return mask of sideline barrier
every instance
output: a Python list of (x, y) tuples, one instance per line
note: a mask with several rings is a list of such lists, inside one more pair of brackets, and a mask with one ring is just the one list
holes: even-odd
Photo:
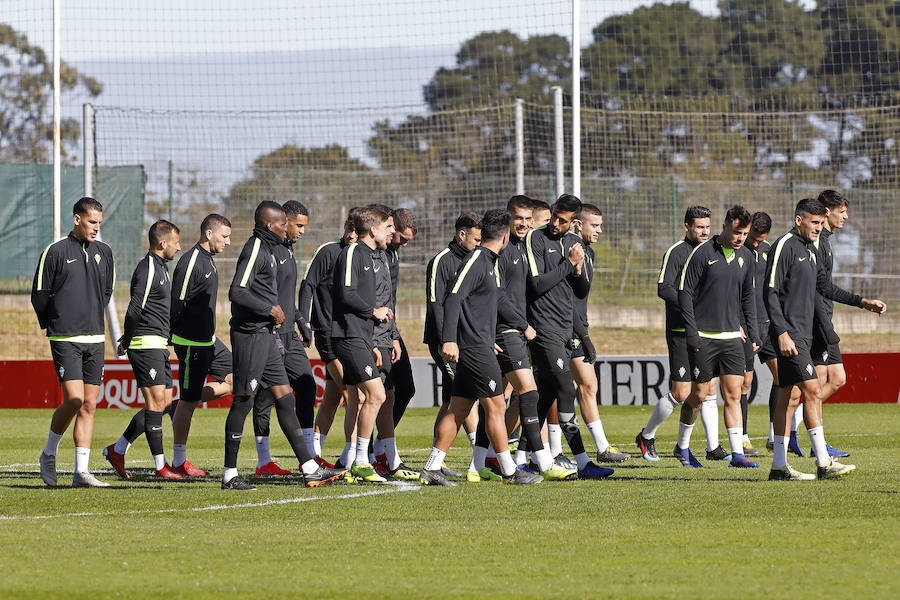
[[(599, 383), (598, 403), (605, 406), (620, 405), (652, 405), (668, 390), (668, 358), (661, 355), (637, 356), (599, 356), (595, 365)], [(866, 353), (862, 354), (844, 354), (843, 359), (847, 375), (847, 384), (830, 399), (828, 403), (900, 403), (900, 353)], [(61, 402), (62, 396), (51, 360), (0, 361), (0, 408), (53, 408)], [(144, 405), (130, 365), (125, 359), (106, 360), (98, 408), (133, 408)], [(417, 389), (410, 406), (419, 407), (438, 406), (441, 395), (441, 371), (430, 358), (414, 357), (410, 360)], [(768, 369), (756, 362), (756, 377), (751, 395), (752, 404), (767, 404), (772, 379)], [(325, 383), (325, 368), (320, 359), (311, 359), (317, 387), (317, 403), (322, 399)], [(232, 397), (227, 396), (203, 405), (207, 407), (228, 407)], [(173, 361), (174, 398), (179, 398), (177, 362)]]

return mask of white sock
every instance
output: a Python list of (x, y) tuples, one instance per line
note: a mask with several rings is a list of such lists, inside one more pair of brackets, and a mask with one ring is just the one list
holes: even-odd
[(182, 466), (186, 460), (186, 444), (173, 444), (173, 459), (172, 466), (177, 467)]
[(818, 426), (808, 430), (808, 435), (815, 452), (817, 466), (826, 466), (832, 461), (828, 453), (824, 434), (823, 425)]
[(373, 453), (375, 457), (380, 456), (378, 455), (386, 454), (384, 448), (384, 440), (376, 438), (373, 443)]
[(700, 417), (706, 433), (707, 447), (707, 451), (712, 451), (720, 445), (718, 440), (719, 426), (719, 419), (717, 403), (717, 396), (712, 395), (706, 397), (700, 408)]
[(488, 449), (477, 446), (476, 445), (473, 449), (472, 470), (479, 471), (485, 467), (485, 460), (487, 453)]
[(398, 468), (402, 462), (397, 449), (395, 437), (383, 439), (383, 445), (384, 453), (386, 456), (389, 468), (393, 471)]
[(318, 468), (318, 464), (314, 460), (310, 459), (302, 464), (301, 467), (303, 474), (311, 474), (315, 473)]
[(732, 455), (737, 454), (743, 455), (742, 434), (742, 427), (737, 427), (735, 428), (728, 428), (727, 433), (731, 449)]
[(523, 450), (517, 450), (515, 454), (514, 459), (517, 465), (521, 465), (526, 464), (527, 460), (527, 453)]
[(165, 466), (166, 462), (164, 453), (159, 455), (153, 455), (153, 459), (155, 467), (157, 471), (161, 470)]
[(90, 448), (80, 447), (75, 447), (75, 472), (80, 473), (88, 473), (89, 471)]
[(314, 432), (313, 438), (314, 450), (316, 456), (322, 456), (322, 447), (324, 446), (326, 435), (322, 434), (318, 432)]
[(256, 436), (255, 440), (258, 459), (258, 467), (262, 467), (272, 461), (269, 446), (269, 441), (267, 436)]
[(545, 447), (540, 450), (533, 453), (533, 457), (539, 468), (542, 472), (545, 471), (551, 467), (553, 463), (553, 458), (550, 454), (549, 450)]
[(610, 445), (605, 435), (601, 420), (599, 420), (586, 424), (596, 445), (598, 452), (603, 453)]
[(238, 470), (235, 468), (229, 468), (225, 467), (223, 475), (223, 483), (228, 483), (232, 479), (238, 475)]
[(690, 444), (690, 440), (694, 424), (686, 424), (679, 421), (679, 427), (678, 440), (677, 444), (680, 449), (688, 449)]
[(314, 436), (314, 429), (310, 428), (302, 428), (302, 435), (307, 448), (309, 452), (315, 456), (317, 454), (315, 451), (315, 445), (313, 440)]
[(742, 444), (745, 443), (749, 444), (750, 442), (750, 440), (749, 435), (745, 434), (743, 434), (742, 437)]
[(350, 445), (347, 456), (348, 463), (346, 463), (348, 468), (352, 466), (355, 462), (357, 453), (356, 439), (353, 439), (350, 443)]
[(774, 444), (774, 425), (771, 421), (769, 424), (769, 432), (767, 440), (769, 442), (773, 442)]
[(435, 447), (433, 447), (424, 468), (427, 470), (439, 470), (442, 468), (444, 459), (447, 454)]
[(476, 434), (477, 433), (473, 431), (473, 432), (467, 434), (468, 440), (469, 438), (470, 445), (473, 449), (475, 446)]
[(679, 403), (675, 401), (671, 393), (667, 394), (659, 398), (652, 414), (648, 422), (643, 431), (643, 435), (645, 439), (653, 439), (658, 429), (662, 424), (671, 414)]
[(575, 455), (575, 459), (579, 470), (584, 469), (590, 461), (589, 456), (584, 452)]
[(370, 464), (368, 456), (368, 448), (370, 440), (369, 438), (365, 438), (358, 436), (356, 442), (356, 456), (353, 464)]
[(804, 404), (800, 403), (793, 412), (791, 424), (791, 431), (796, 432), (800, 423), (803, 421), (803, 405)]
[(339, 462), (345, 467), (349, 467), (353, 465), (349, 462), (350, 458), (350, 453), (351, 449), (355, 452), (355, 447), (352, 442), (346, 442), (343, 450), (339, 458)]
[(119, 454), (125, 455), (132, 445), (124, 436), (120, 436), (120, 437), (115, 444), (114, 451)]
[(775, 435), (774, 438), (773, 463), (773, 467), (784, 468), (787, 464), (787, 451), (788, 437)]
[(50, 430), (48, 435), (48, 439), (44, 451), (44, 453), (50, 456), (56, 456), (58, 452), (59, 445), (64, 434), (57, 434), (51, 430)]
[(508, 449), (507, 450), (497, 454), (497, 458), (501, 469), (501, 473), (505, 476), (510, 476), (515, 473), (516, 466)]
[(548, 424), (548, 434), (550, 450), (551, 455), (555, 457), (562, 453), (562, 430), (560, 425)]

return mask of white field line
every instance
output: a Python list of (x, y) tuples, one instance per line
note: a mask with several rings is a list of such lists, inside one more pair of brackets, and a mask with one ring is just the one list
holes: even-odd
[(256, 508), (279, 505), (326, 500), (335, 500), (356, 498), (419, 490), (421, 486), (407, 483), (399, 483), (395, 484), (388, 484), (381, 489), (333, 496), (317, 496), (289, 498), (253, 503), (253, 502), (229, 505), (220, 504), (189, 508), (174, 508), (154, 510), (140, 510), (116, 512), (84, 512), (53, 515), (36, 515), (30, 516), (8, 515), (0, 515), (0, 521), (33, 520), (39, 520), (59, 518), (132, 515), (151, 514), (161, 514), (181, 512), (196, 512), (219, 511), (248, 508)]

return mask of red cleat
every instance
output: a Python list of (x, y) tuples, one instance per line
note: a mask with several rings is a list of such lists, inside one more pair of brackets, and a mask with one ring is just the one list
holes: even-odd
[(186, 460), (182, 465), (175, 467), (171, 467), (172, 472), (179, 474), (183, 477), (200, 477), (207, 476), (209, 473), (196, 467)]
[(496, 457), (487, 457), (485, 460), (485, 466), (495, 473), (498, 474), (502, 474), (499, 462)]
[(156, 476), (160, 478), (167, 479), (182, 479), (183, 477), (181, 474), (171, 469), (168, 464), (164, 464), (162, 468), (156, 471)]
[(335, 468), (334, 464), (330, 463), (324, 459), (320, 456), (315, 456), (314, 460), (320, 467), (331, 469)]
[(390, 471), (390, 468), (388, 464), (386, 454), (382, 454), (376, 455), (375, 459), (377, 463), (381, 465), (386, 470)]
[(372, 465), (373, 468), (377, 474), (386, 479), (391, 479), (391, 472), (387, 467), (380, 463), (376, 460)]
[(119, 477), (125, 480), (127, 480), (131, 478), (130, 474), (126, 471), (124, 464), (124, 455), (120, 454), (115, 451), (115, 444), (111, 444), (102, 450), (103, 455), (111, 465)]
[(262, 467), (257, 467), (255, 472), (257, 476), (283, 476), (290, 475), (291, 471), (279, 467), (274, 461), (271, 461)]

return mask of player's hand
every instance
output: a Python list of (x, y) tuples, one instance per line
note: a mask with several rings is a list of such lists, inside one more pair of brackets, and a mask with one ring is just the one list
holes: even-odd
[(527, 342), (528, 341), (532, 341), (536, 336), (536, 332), (533, 327), (529, 325), (524, 331), (523, 334)]
[(739, 329), (740, 331), (740, 335), (742, 342), (746, 342), (747, 341), (747, 337), (744, 329), (742, 325)]
[(686, 335), (686, 339), (687, 345), (689, 350), (693, 352), (699, 352), (701, 345), (701, 339), (699, 335), (695, 333)]
[(442, 357), (449, 362), (458, 362), (459, 356), (459, 350), (458, 345), (454, 342), (445, 342), (442, 346)]
[(861, 307), (869, 311), (880, 315), (885, 313), (887, 309), (886, 304), (882, 301), (877, 299), (873, 300), (865, 298), (862, 298), (861, 303)]
[(282, 309), (279, 305), (275, 305), (271, 307), (269, 314), (274, 320), (276, 328), (281, 326), (285, 322), (285, 317), (284, 313)]
[(795, 344), (787, 331), (778, 336), (779, 350), (781, 355), (789, 357), (792, 356), (797, 356), (798, 354)]
[(498, 345), (495, 342), (494, 347), (495, 356), (502, 352), (502, 348)]
[(377, 348), (373, 348), (373, 354), (375, 358), (375, 363), (377, 368), (381, 369), (382, 367), (383, 361), (381, 353), (379, 349)]
[(312, 342), (312, 334), (311, 329), (309, 323), (304, 322), (302, 319), (297, 319), (296, 323), (301, 340), (306, 348), (309, 348)]
[(595, 363), (597, 355), (594, 346), (590, 337), (586, 335), (586, 336), (580, 338), (584, 354), (583, 362), (590, 364)]
[(402, 351), (401, 346), (399, 340), (393, 340), (392, 347), (392, 353), (391, 360), (392, 364), (398, 362), (402, 355)]
[(583, 248), (580, 243), (573, 245), (568, 254), (568, 259), (574, 267), (579, 268), (583, 264), (584, 256), (585, 256)]
[(117, 351), (117, 356), (122, 356), (126, 355), (127, 351), (127, 350), (120, 340), (117, 344), (116, 353)]
[(389, 307), (379, 307), (373, 310), (373, 317), (377, 322), (384, 323), (389, 321), (393, 318), (393, 314)]

